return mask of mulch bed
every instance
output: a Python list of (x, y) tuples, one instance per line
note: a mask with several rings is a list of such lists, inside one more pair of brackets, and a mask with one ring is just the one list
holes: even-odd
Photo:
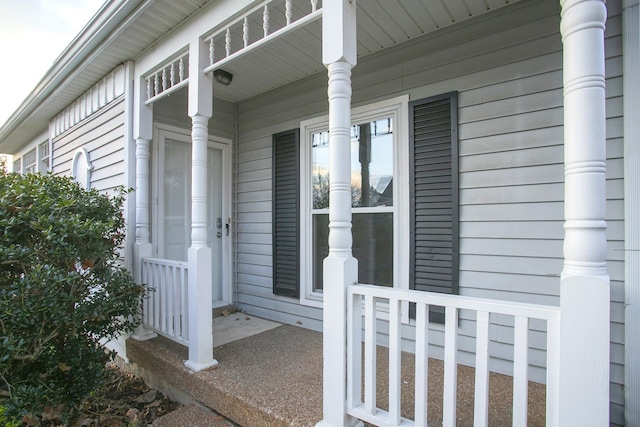
[(158, 418), (180, 407), (180, 404), (171, 400), (158, 391), (150, 388), (140, 379), (131, 374), (125, 373), (114, 366), (109, 367), (111, 377), (102, 389), (81, 404), (79, 408), (79, 413), (73, 425), (83, 427), (122, 427), (126, 426), (133, 427), (150, 425)]

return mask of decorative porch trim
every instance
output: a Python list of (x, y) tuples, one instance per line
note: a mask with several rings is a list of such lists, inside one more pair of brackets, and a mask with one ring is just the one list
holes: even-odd
[(126, 81), (125, 74), (125, 66), (121, 65), (109, 73), (96, 84), (73, 102), (66, 108), (52, 119), (50, 123), (50, 136), (52, 139), (58, 136), (101, 109), (115, 99), (124, 94)]
[(76, 150), (73, 157), (71, 169), (71, 176), (86, 189), (90, 189), (91, 185), (91, 173), (95, 167), (91, 163), (88, 151), (84, 147)]
[[(269, 42), (282, 36), (288, 32), (304, 26), (322, 17), (322, 10), (317, 8), (318, 0), (310, 0), (310, 13), (295, 21), (292, 21), (292, 0), (285, 0), (285, 25), (273, 32), (273, 23), (270, 17), (270, 8), (276, 0), (268, 0), (251, 9), (228, 25), (208, 36), (204, 40), (209, 49), (209, 65), (203, 70), (206, 73), (222, 67), (235, 58), (258, 48)], [(250, 37), (250, 22), (261, 21), (262, 37), (251, 44)], [(232, 30), (235, 26), (239, 31)], [(234, 37), (237, 39), (234, 44)], [(252, 15), (254, 19), (250, 21)]]
[(146, 99), (145, 104), (148, 105), (160, 99), (165, 97), (174, 92), (187, 85), (189, 78), (189, 51), (178, 54), (168, 60), (154, 71), (144, 78), (146, 85)]

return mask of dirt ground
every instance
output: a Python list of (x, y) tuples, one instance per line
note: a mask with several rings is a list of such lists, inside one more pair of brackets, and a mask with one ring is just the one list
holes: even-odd
[(159, 391), (150, 389), (143, 381), (130, 374), (124, 373), (114, 366), (109, 366), (111, 377), (106, 386), (93, 396), (82, 403), (79, 408), (79, 414), (75, 418), (74, 426), (87, 427), (141, 427), (150, 425), (158, 418), (180, 407), (179, 403), (172, 401), (163, 395)]

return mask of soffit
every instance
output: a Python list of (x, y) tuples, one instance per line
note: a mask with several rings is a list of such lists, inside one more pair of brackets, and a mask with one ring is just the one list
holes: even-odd
[[(358, 57), (364, 57), (419, 37), (454, 25), (514, 3), (520, 0), (357, 0), (357, 31)], [(322, 43), (321, 38), (322, 24), (321, 20), (315, 20), (244, 55), (240, 55), (216, 68), (221, 68), (233, 74), (233, 82), (230, 86), (214, 85), (215, 96), (233, 102), (245, 100), (325, 70), (321, 56)], [(261, 15), (257, 14), (249, 19), (250, 37), (261, 37), (254, 34), (262, 29)], [(242, 25), (231, 26), (232, 40), (242, 40)], [(282, 8), (275, 7), (270, 13), (271, 19), (278, 19), (285, 14)], [(306, 13), (294, 8), (294, 17)]]
[[(49, 120), (89, 89), (107, 73), (124, 62), (135, 59), (204, 6), (216, 0), (139, 0), (136, 8), (126, 17), (91, 51), (82, 51), (83, 58), (75, 68), (68, 70), (63, 82), (49, 88), (40, 89), (47, 75), (19, 109), (0, 130), (0, 152), (13, 152), (29, 142), (48, 127)], [(357, 15), (358, 55), (363, 57), (423, 35), (451, 26), (518, 1), (512, 0), (357, 0)], [(317, 19), (244, 55), (226, 63), (221, 67), (235, 75), (230, 86), (215, 85), (215, 96), (234, 102), (250, 98), (325, 70), (321, 60), (321, 20)], [(305, 14), (302, 10), (308, 0), (294, 0), (294, 14)], [(278, 20), (283, 16), (282, 6), (275, 5), (271, 13), (271, 19)], [(250, 23), (253, 32), (260, 31), (262, 24), (258, 15)], [(234, 36), (242, 39), (242, 26), (235, 26)]]

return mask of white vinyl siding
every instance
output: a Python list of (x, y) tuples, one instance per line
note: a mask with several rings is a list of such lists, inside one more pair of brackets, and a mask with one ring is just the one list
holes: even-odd
[[(563, 173), (562, 43), (559, 31), (559, 4), (553, 1), (527, 2), (517, 4), (460, 25), (361, 59), (353, 71), (353, 107), (409, 93), (411, 101), (453, 91), (459, 92), (460, 230), (460, 291), (463, 295), (557, 305), (562, 266), (564, 178)], [(320, 329), (321, 311), (272, 294), (271, 276), (271, 134), (298, 127), (301, 120), (327, 114), (326, 72), (239, 104), (239, 136), (237, 146), (237, 279), (239, 307), (259, 316)], [(624, 341), (622, 111), (621, 5), (619, 0), (607, 2), (609, 16), (606, 37), (607, 107), (607, 210), (609, 250), (608, 265), (611, 281), (611, 423), (623, 424)], [(490, 333), (500, 343), (491, 347), (492, 368), (504, 373), (511, 373), (512, 327), (498, 318)], [(464, 334), (459, 343), (462, 363), (473, 364), (470, 354), (474, 349), (474, 322), (463, 312), (460, 326)], [(543, 333), (533, 333), (531, 339), (530, 362), (535, 366), (544, 367)], [(544, 370), (533, 368), (532, 377), (544, 382)], [(435, 340), (443, 335), (435, 330)], [(435, 356), (441, 350), (432, 347)]]
[(70, 175), (74, 154), (78, 149), (83, 148), (88, 152), (90, 161), (94, 168), (91, 174), (91, 188), (95, 188), (101, 191), (113, 189), (118, 186), (126, 185), (124, 160), (125, 146), (125, 118), (124, 114), (125, 106), (124, 97), (120, 97), (65, 132), (56, 137), (53, 141), (53, 161), (52, 170), (54, 174), (63, 175)]

